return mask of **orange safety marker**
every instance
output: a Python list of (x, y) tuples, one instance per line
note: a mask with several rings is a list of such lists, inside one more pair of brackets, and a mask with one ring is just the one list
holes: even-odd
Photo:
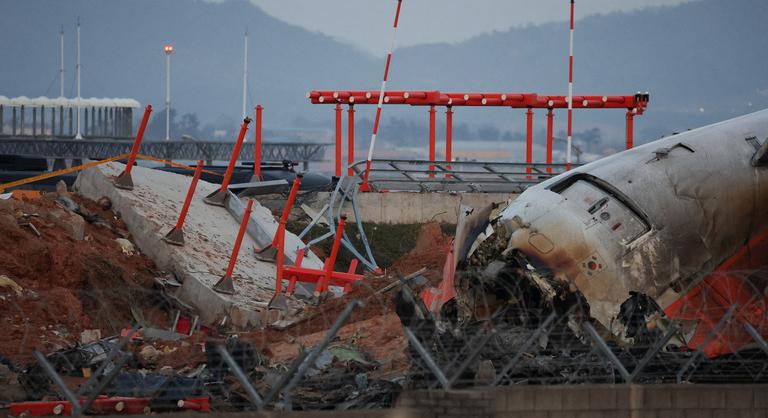
[(219, 189), (206, 197), (204, 201), (209, 204), (223, 207), (224, 205), (227, 194), (227, 189), (237, 160), (239, 156), (240, 151), (248, 126), (251, 121), (247, 116), (243, 121), (241, 128), (230, 159), (229, 164), (225, 173), (224, 178)]
[(128, 162), (124, 171), (115, 180), (114, 185), (119, 188), (129, 190), (133, 190), (133, 183), (131, 175), (131, 171), (136, 159), (140, 146), (152, 109), (152, 105), (147, 105), (145, 109), (143, 117), (132, 148)]
[[(281, 222), (281, 226), (279, 226), (274, 239), (272, 248), (276, 248), (276, 296), (282, 292), (282, 283), (284, 272), (284, 240), (285, 228), (283, 228)], [(303, 251), (298, 251), (296, 263), (299, 264), (303, 256)], [(278, 300), (274, 296), (269, 305), (279, 305)]]
[(235, 294), (234, 283), (232, 276), (239, 252), (247, 227), (248, 222), (252, 211), (253, 200), (249, 198), (240, 226), (227, 269), (224, 276), (213, 286), (213, 290), (214, 290), (220, 293), (231, 294)]
[(163, 238), (164, 241), (170, 244), (181, 246), (184, 245), (183, 225), (196, 189), (197, 184), (201, 174), (204, 163), (203, 160), (199, 160), (196, 167), (193, 178), (188, 190), (179, 218), (175, 227), (167, 234)]
[(319, 282), (314, 293), (316, 297), (323, 293), (328, 289), (328, 285), (332, 275), (336, 259), (338, 255), (339, 249), (345, 226), (347, 217), (343, 214), (339, 220), (333, 245), (331, 251), (330, 257), (326, 261), (324, 266), (325, 274)]
[(346, 221), (346, 217), (342, 216), (339, 223), (330, 257), (325, 261), (323, 269), (314, 269), (300, 266), (303, 260), (304, 251), (299, 251), (294, 266), (283, 266), (283, 248), (278, 249), (276, 297), (280, 294), (282, 287), (282, 281), (284, 277), (290, 281), (286, 291), (289, 295), (293, 293), (297, 282), (310, 283), (315, 283), (315, 296), (319, 296), (328, 290), (330, 285), (343, 287), (345, 293), (350, 290), (353, 283), (364, 280), (364, 276), (360, 274), (355, 274), (358, 264), (358, 260), (352, 261), (347, 272), (338, 272), (333, 270), (343, 235)]
[(296, 174), (294, 181), (280, 219), (278, 227), (271, 244), (263, 248), (254, 247), (254, 256), (261, 261), (274, 262), (278, 259), (278, 248), (282, 247), (284, 243), (283, 240), (287, 221), (291, 211), (300, 186), (303, 175), (301, 174)]
[(263, 108), (260, 104), (256, 106), (255, 135), (254, 164), (254, 174), (251, 182), (262, 181), (261, 172), (262, 131)]

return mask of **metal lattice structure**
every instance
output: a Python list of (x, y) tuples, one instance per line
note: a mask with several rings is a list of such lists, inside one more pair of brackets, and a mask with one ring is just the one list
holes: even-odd
[[(529, 187), (565, 171), (565, 164), (515, 163), (463, 161), (440, 162), (421, 160), (396, 160), (372, 159), (369, 183), (374, 190), (433, 192), (463, 191), (468, 192), (500, 192), (519, 193)], [(350, 167), (359, 177), (364, 174), (366, 162), (361, 160)]]
[[(46, 158), (79, 158), (102, 159), (130, 152), (132, 141), (101, 139), (78, 140), (67, 139), (0, 138), (0, 154), (10, 155), (31, 156)], [(155, 157), (176, 160), (228, 160), (233, 150), (234, 142), (194, 141), (165, 141), (161, 142), (144, 142), (141, 146), (141, 152)], [(283, 143), (262, 143), (262, 161), (325, 161), (325, 152), (330, 143), (304, 143), (287, 142)], [(254, 148), (245, 146), (241, 151), (240, 158), (244, 160), (254, 160)]]

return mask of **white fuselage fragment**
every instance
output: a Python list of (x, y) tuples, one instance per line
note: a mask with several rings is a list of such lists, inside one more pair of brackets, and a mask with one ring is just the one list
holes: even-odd
[(768, 167), (753, 167), (750, 162), (757, 149), (768, 138), (768, 109), (759, 112), (661, 139), (602, 159), (557, 176), (529, 189), (512, 202), (502, 215), (502, 221), (511, 234), (510, 247), (518, 249), (534, 260), (552, 269), (558, 278), (572, 282), (590, 303), (592, 316), (616, 333), (615, 321), (621, 303), (634, 291), (647, 294), (665, 308), (768, 226)]

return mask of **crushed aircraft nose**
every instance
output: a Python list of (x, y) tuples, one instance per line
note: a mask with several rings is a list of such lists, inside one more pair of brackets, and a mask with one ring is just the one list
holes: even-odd
[[(768, 111), (757, 113), (659, 140), (588, 164), (529, 188), (503, 211), (500, 221), (510, 234), (509, 249), (521, 252), (537, 269), (550, 271), (553, 277), (584, 296), (590, 307), (590, 314), (615, 336), (644, 339), (645, 327), (639, 317), (651, 315), (656, 305), (672, 319), (693, 321), (697, 327), (688, 345), (705, 343), (704, 351), (711, 355), (727, 353), (738, 349), (751, 339), (743, 328), (748, 323), (766, 335), (768, 322), (764, 315), (767, 302), (764, 287), (748, 274), (731, 274), (735, 270), (756, 271), (768, 264), (768, 172), (760, 167), (768, 140), (757, 140), (768, 136)], [(705, 338), (733, 304), (738, 305), (736, 319), (725, 332), (710, 340)]]
[[(711, 356), (735, 352), (754, 340), (750, 330), (768, 336), (768, 296), (765, 269), (768, 264), (768, 172), (753, 163), (765, 147), (756, 138), (768, 138), (768, 110), (661, 140), (588, 164), (527, 189), (497, 215), (492, 207), (479, 211), (461, 207), (454, 247), (447, 259), (441, 287), (427, 289), (421, 296), (430, 313), (439, 316), (455, 308), (459, 323), (496, 318), (503, 311), (504, 320), (519, 324), (546, 317), (547, 312), (563, 313), (576, 303), (581, 307), (571, 326), (578, 336), (584, 321), (625, 342), (646, 343), (655, 339), (670, 321), (686, 321), (684, 343)], [(735, 305), (732, 321), (725, 315)]]

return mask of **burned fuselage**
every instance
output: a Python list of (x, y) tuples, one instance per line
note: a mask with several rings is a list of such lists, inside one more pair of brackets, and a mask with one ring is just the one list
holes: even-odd
[[(651, 297), (663, 310), (673, 304), (734, 255), (748, 252), (749, 269), (766, 262), (764, 233), (768, 227), (768, 167), (762, 166), (768, 134), (768, 110), (759, 112), (672, 136), (587, 164), (530, 188), (518, 197), (502, 212), (501, 221), (510, 235), (509, 247), (525, 254), (533, 265), (550, 269), (557, 279), (568, 282), (585, 297), (590, 306), (591, 315), (615, 334), (623, 334), (619, 319), (621, 304), (630, 297), (630, 292)], [(753, 292), (752, 300), (763, 298), (765, 283), (754, 281), (744, 285)], [(726, 296), (719, 304), (726, 304), (731, 300)]]

